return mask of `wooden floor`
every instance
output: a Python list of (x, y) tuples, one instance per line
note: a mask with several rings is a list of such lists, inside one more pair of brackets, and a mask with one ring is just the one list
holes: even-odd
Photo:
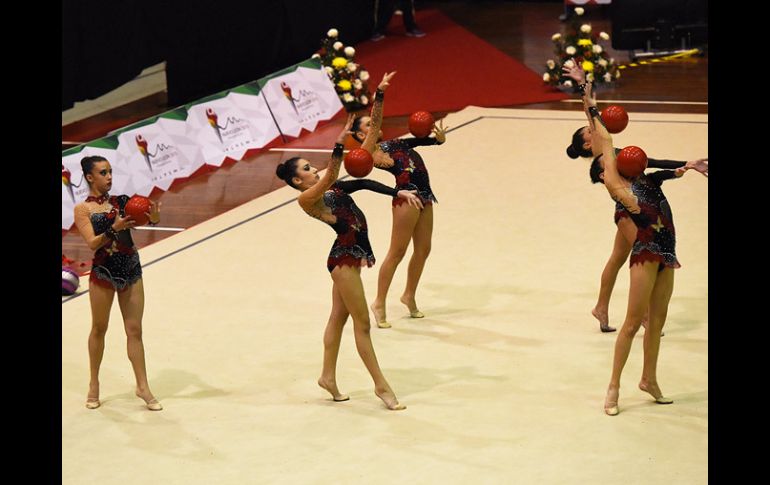
[[(283, 160), (292, 156), (303, 156), (320, 168), (325, 167), (327, 155), (322, 153), (266, 151), (258, 155), (201, 175), (172, 187), (169, 191), (152, 194), (152, 198), (162, 203), (162, 227), (189, 228), (284, 185), (274, 177), (274, 167)], [(537, 72), (542, 72), (546, 60), (554, 55), (550, 35), (560, 31), (563, 25), (557, 18), (563, 10), (562, 3), (543, 3), (476, 1), (417, 2), (419, 8), (433, 8), (441, 10), (459, 24)], [(652, 102), (638, 105), (638, 111), (708, 114), (708, 76), (708, 57), (704, 56), (669, 62), (652, 64), (625, 69), (617, 85), (602, 91), (601, 99)], [(62, 127), (62, 141), (85, 142), (101, 137), (113, 130), (168, 110), (165, 93), (159, 93), (99, 115)], [(74, 228), (62, 236), (62, 254), (84, 264), (78, 268), (85, 271), (92, 254)], [(331, 146), (340, 126), (340, 120), (335, 120), (288, 146), (290, 147)], [(595, 29), (612, 32), (608, 12), (600, 9), (587, 9), (585, 17)], [(174, 234), (166, 231), (134, 231), (134, 240), (140, 248)], [(384, 130), (386, 139), (406, 133), (405, 116), (385, 119)], [(559, 110), (574, 110), (576, 105), (564, 102), (551, 102), (516, 107), (521, 108)], [(608, 49), (617, 62), (629, 62), (628, 52)], [(702, 104), (663, 104), (659, 102), (689, 102)]]

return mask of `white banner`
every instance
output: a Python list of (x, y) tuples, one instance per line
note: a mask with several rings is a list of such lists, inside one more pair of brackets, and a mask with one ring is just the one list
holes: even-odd
[(227, 156), (239, 161), (248, 149), (261, 148), (276, 138), (279, 134), (262, 96), (231, 93), (225, 97), (188, 107), (187, 129), (189, 138), (196, 140), (202, 151), (203, 160), (210, 165), (221, 166)]
[(166, 191), (176, 178), (185, 177), (189, 172), (192, 164), (178, 144), (163, 128), (163, 124), (157, 122), (123, 132), (118, 137), (117, 159), (115, 163), (125, 165), (130, 172), (131, 180), (135, 193), (144, 196), (148, 196), (156, 186)]
[[(240, 160), (249, 149), (260, 149), (280, 136), (279, 129), (291, 136), (298, 136), (303, 128), (313, 132), (319, 121), (330, 120), (342, 107), (333, 85), (318, 61), (309, 60), (295, 66), (294, 70), (237, 87), (226, 95), (170, 111), (155, 119), (117, 134), (117, 149), (88, 147), (68, 150), (62, 156), (62, 229), (67, 230), (73, 225), (73, 206), (87, 197), (89, 188), (83, 178), (80, 161), (85, 156), (102, 155), (111, 163), (113, 170), (112, 194), (140, 195), (148, 196), (156, 187), (166, 191), (175, 180), (189, 176), (204, 164), (221, 166), (226, 158)], [(115, 144), (115, 136), (88, 143), (94, 145), (111, 146)]]
[(263, 87), (262, 92), (265, 96), (281, 132), (294, 137), (299, 136), (302, 128), (312, 132), (316, 127), (319, 121), (330, 119), (342, 108), (342, 104), (329, 77), (323, 69), (312, 69), (304, 67), (298, 67), (295, 71), (272, 78)]
[(182, 159), (185, 161), (180, 167), (181, 171), (177, 178), (189, 176), (199, 168), (205, 164), (202, 148), (199, 142), (196, 138), (189, 136), (189, 129), (187, 121), (162, 117), (157, 120), (155, 124), (160, 126), (162, 129), (170, 138), (175, 147), (180, 151)]

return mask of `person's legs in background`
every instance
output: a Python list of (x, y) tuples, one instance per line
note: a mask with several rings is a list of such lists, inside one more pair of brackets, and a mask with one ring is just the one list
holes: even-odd
[(422, 37), (427, 34), (418, 28), (415, 19), (414, 0), (398, 0), (397, 4), (403, 14), (403, 19), (407, 37), (408, 36), (415, 37)]
[(370, 39), (375, 42), (381, 40), (385, 37), (385, 31), (394, 11), (394, 0), (374, 0), (374, 26), (372, 35)]

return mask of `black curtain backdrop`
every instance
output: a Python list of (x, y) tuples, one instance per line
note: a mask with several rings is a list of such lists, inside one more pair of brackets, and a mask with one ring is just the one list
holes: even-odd
[(95, 98), (131, 80), (145, 68), (165, 60), (167, 77), (169, 106), (178, 106), (259, 78), (308, 58), (319, 48), (322, 39), (330, 28), (337, 28), (344, 45), (353, 45), (371, 36), (374, 0), (222, 0), (218, 2), (198, 0), (123, 0), (119, 3), (90, 0), (62, 0), (62, 110), (72, 107), (74, 102)]
[(706, 44), (708, 40), (708, 0), (613, 0), (611, 4), (612, 36), (612, 48), (621, 50), (646, 49), (648, 40), (653, 49), (669, 49), (679, 47), (682, 36), (689, 39), (692, 44), (697, 45)]
[(62, 13), (62, 110), (71, 107), (74, 102), (95, 98), (117, 87), (138, 75), (143, 69), (164, 60), (161, 54), (153, 49), (152, 34), (147, 31), (148, 14), (145, 10), (149, 3), (145, 0), (123, 0), (119, 2), (106, 2), (94, 0), (63, 0)]

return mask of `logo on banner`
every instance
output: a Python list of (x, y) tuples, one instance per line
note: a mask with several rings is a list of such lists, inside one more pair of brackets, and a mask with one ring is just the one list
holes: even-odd
[(75, 199), (72, 186), (71, 179), (71, 173), (62, 163), (62, 182), (68, 190), (70, 196), (73, 203), (75, 202)]
[(87, 186), (80, 190), (80, 185), (83, 183), (83, 177), (81, 178), (81, 182), (78, 184), (73, 184), (72, 179), (71, 173), (62, 163), (62, 183), (67, 189), (72, 202), (75, 203), (74, 189), (79, 189), (77, 192), (79, 196), (84, 196), (89, 191)]
[(143, 138), (141, 134), (137, 134), (135, 138), (136, 143), (139, 150), (145, 160), (149, 170), (152, 172), (153, 171), (152, 164), (150, 160), (150, 154), (149, 154), (147, 141)]
[(220, 142), (223, 143), (221, 133), (221, 129), (217, 123), (218, 117), (212, 108), (206, 108), (206, 114), (209, 125), (213, 128)]
[[(136, 144), (139, 151), (142, 155), (150, 171), (154, 173), (154, 167), (160, 168), (174, 161), (179, 154), (174, 146), (161, 143), (156, 144), (154, 153), (150, 151), (148, 142), (141, 134), (137, 134), (135, 138)], [(155, 181), (166, 178), (179, 172), (178, 167), (163, 173), (159, 173), (151, 180)]]
[(283, 80), (281, 83), (281, 88), (286, 98), (291, 104), (295, 112), (295, 114), (299, 114), (295, 103), (299, 101), (299, 99), (295, 99), (292, 95), (292, 91), (290, 86)]
[(320, 99), (316, 92), (300, 88), (295, 98), (290, 85), (283, 81), (281, 81), (280, 86), (284, 96), (291, 104), (295, 112), (298, 117), (297, 121), (301, 124), (320, 118), (323, 114), (322, 110), (319, 103)]
[[(253, 141), (248, 131), (248, 125), (245, 120), (234, 116), (228, 116), (225, 122), (224, 126), (219, 125), (217, 113), (210, 107), (206, 109), (206, 116), (209, 124), (214, 130), (220, 142), (225, 148), (225, 152), (249, 146)], [(243, 139), (245, 134), (246, 139)]]

